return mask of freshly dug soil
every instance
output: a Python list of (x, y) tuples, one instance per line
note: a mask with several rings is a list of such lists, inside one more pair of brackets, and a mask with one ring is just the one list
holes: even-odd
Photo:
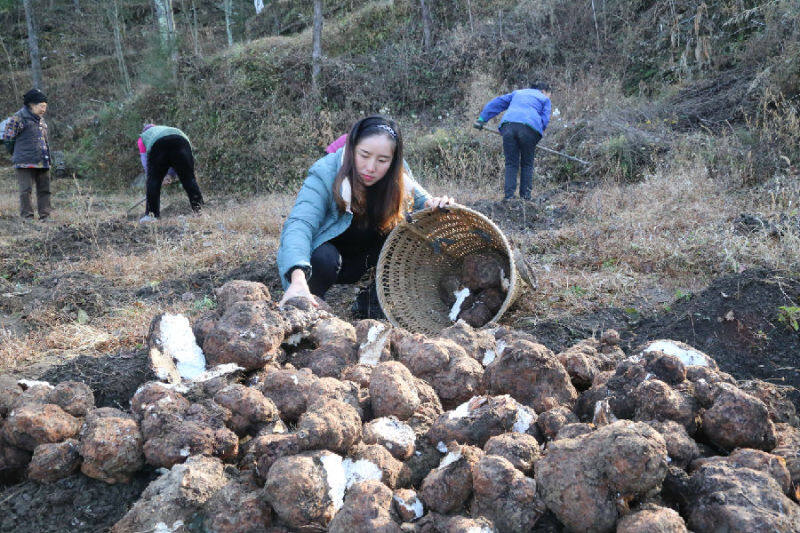
[[(764, 269), (752, 269), (741, 273), (718, 278), (706, 289), (672, 305), (669, 313), (643, 320), (633, 328), (629, 346), (633, 347), (649, 339), (667, 338), (684, 342), (706, 353), (716, 360), (722, 370), (731, 374), (738, 379), (758, 378), (772, 383), (800, 387), (800, 333), (779, 319), (779, 306), (797, 307), (800, 300), (800, 278), (781, 272)], [(794, 403), (800, 407), (800, 391), (796, 390), (793, 396)]]
[(85, 383), (92, 389), (97, 407), (114, 407), (124, 410), (128, 409), (130, 399), (140, 385), (149, 378), (149, 364), (146, 350), (114, 353), (99, 357), (87, 356), (79, 356), (61, 365), (51, 367), (39, 376), (31, 376), (54, 384), (66, 381), (77, 381)]
[(706, 289), (690, 296), (673, 301), (666, 311), (641, 317), (633, 316), (624, 310), (611, 308), (585, 314), (572, 316), (560, 321), (543, 321), (527, 327), (523, 325), (519, 329), (531, 334), (552, 350), (559, 352), (580, 340), (611, 327), (620, 332), (626, 352), (630, 353), (645, 341), (663, 338), (684, 342), (714, 358), (722, 370), (739, 379), (761, 379), (775, 384), (790, 385), (796, 389), (792, 396), (793, 403), (800, 407), (800, 333), (779, 319), (779, 306), (798, 307), (800, 300), (800, 279), (787, 273), (764, 269), (753, 269), (718, 278)]
[(142, 492), (155, 476), (149, 472), (144, 472), (133, 478), (130, 483), (107, 484), (101, 481), (77, 474), (50, 484), (43, 484), (33, 481), (27, 481), (0, 491), (0, 531), (20, 533), (36, 533), (66, 531), (75, 532), (97, 532), (106, 531), (123, 516), (139, 498)]

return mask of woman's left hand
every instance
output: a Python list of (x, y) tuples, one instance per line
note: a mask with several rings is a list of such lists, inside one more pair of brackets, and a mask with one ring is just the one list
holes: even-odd
[(450, 205), (454, 204), (455, 200), (451, 197), (445, 196), (439, 197), (433, 197), (427, 200), (424, 205), (427, 208), (443, 208)]

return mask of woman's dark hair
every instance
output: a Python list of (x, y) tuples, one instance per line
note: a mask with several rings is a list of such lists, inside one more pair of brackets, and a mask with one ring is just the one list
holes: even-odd
[[(368, 224), (375, 227), (382, 233), (388, 233), (402, 220), (405, 197), (402, 136), (398, 125), (392, 120), (379, 115), (373, 115), (360, 120), (354, 124), (348, 135), (343, 157), (343, 162), (333, 184), (334, 199), (341, 213), (346, 210), (346, 202), (342, 197), (341, 191), (344, 180), (348, 178), (351, 188), (351, 198), (350, 207), (356, 222), (362, 224)], [(383, 135), (394, 143), (394, 150), (391, 164), (384, 177), (367, 189), (356, 169), (355, 162), (355, 147), (361, 140), (375, 135)], [(369, 188), (371, 203), (367, 203), (367, 190)]]
[(551, 92), (551, 87), (549, 83), (544, 81), (534, 81), (530, 86), (531, 89), (538, 89), (536, 90)]

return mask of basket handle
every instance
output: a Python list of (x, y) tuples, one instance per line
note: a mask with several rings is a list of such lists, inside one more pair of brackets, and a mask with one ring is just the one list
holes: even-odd
[(430, 241), (429, 236), (415, 226), (411, 214), (407, 213), (403, 221), (398, 225), (410, 231), (419, 238), (424, 241)]
[[(408, 230), (424, 242), (432, 247), (434, 251), (437, 255), (443, 253), (451, 257), (455, 257), (452, 253), (442, 247), (442, 244), (452, 244), (454, 241), (445, 237), (441, 237), (433, 239), (417, 227), (410, 213), (407, 213), (404, 220), (397, 225)], [(442, 212), (447, 212), (447, 208), (439, 208)]]

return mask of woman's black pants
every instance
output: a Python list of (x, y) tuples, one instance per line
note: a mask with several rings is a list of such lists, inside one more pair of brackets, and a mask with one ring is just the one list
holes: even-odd
[(184, 137), (178, 135), (170, 135), (161, 138), (155, 142), (148, 153), (147, 164), (146, 203), (146, 214), (151, 214), (156, 217), (160, 217), (160, 195), (162, 183), (170, 167), (174, 168), (183, 187), (188, 196), (191, 207), (197, 212), (204, 203), (203, 198), (195, 177), (193, 152), (189, 143)]
[(376, 266), (379, 254), (385, 239), (380, 239), (380, 242), (364, 253), (356, 255), (342, 255), (337, 247), (330, 242), (326, 242), (314, 250), (310, 259), (312, 273), (308, 283), (310, 292), (322, 299), (333, 284), (354, 284), (371, 268)]

